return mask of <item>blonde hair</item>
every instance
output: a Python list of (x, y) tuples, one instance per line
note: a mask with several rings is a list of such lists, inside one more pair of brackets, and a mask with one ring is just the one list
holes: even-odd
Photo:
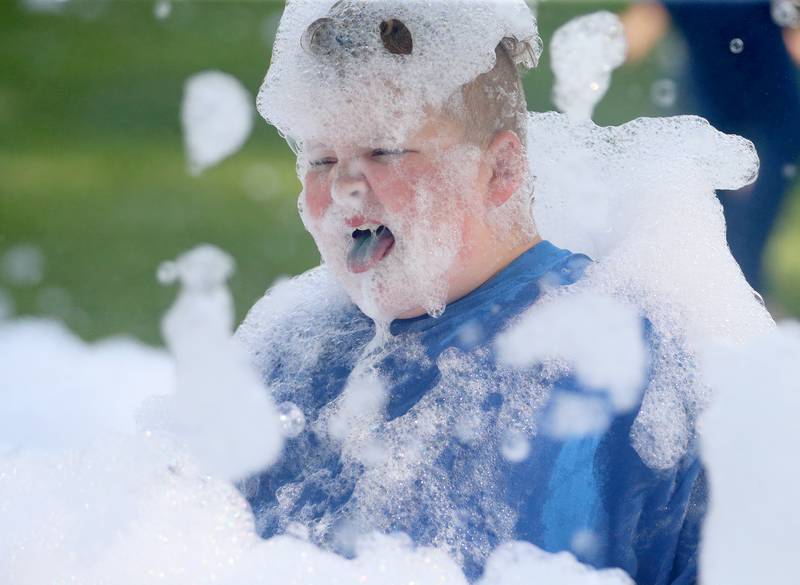
[(527, 104), (519, 71), (502, 43), (495, 48), (496, 61), (494, 67), (462, 86), (460, 91), (452, 98), (445, 109), (463, 124), (467, 139), (481, 146), (486, 146), (497, 132), (510, 131), (515, 133), (525, 147), (526, 143), (527, 113)]

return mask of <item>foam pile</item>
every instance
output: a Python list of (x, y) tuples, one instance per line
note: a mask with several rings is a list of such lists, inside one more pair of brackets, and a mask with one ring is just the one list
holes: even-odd
[(797, 447), (800, 443), (800, 430), (795, 419), (800, 407), (800, 324), (788, 323), (739, 347), (716, 345), (705, 351), (703, 363), (705, 375), (715, 394), (715, 399), (703, 418), (702, 453), (708, 467), (710, 486), (713, 494), (704, 528), (701, 568), (704, 582), (742, 585), (756, 581), (779, 582), (796, 573), (796, 554), (800, 524), (800, 512), (794, 503), (800, 478), (800, 468), (797, 463)]
[[(9, 528), (0, 542), (0, 582), (16, 585), (30, 585), (66, 579), (88, 585), (167, 583), (174, 585), (314, 584), (369, 582), (467, 585), (457, 561), (440, 549), (414, 547), (406, 536), (353, 535), (353, 558), (347, 559), (303, 540), (303, 534), (261, 540), (255, 532), (252, 512), (241, 494), (228, 480), (252, 469), (254, 454), (272, 460), (280, 443), (276, 439), (277, 420), (273, 420), (263, 387), (255, 400), (252, 374), (230, 341), (231, 301), (224, 283), (233, 267), (230, 257), (206, 245), (162, 266), (158, 275), (163, 282), (180, 280), (184, 287), (162, 323), (171, 355), (125, 339), (86, 345), (52, 322), (14, 321), (0, 326), (0, 366), (6, 374), (0, 421), (0, 523)], [(566, 585), (626, 585), (631, 582), (619, 571), (592, 571), (567, 554), (550, 555), (527, 543), (509, 543), (490, 556), (484, 585), (527, 582), (536, 576)], [(375, 411), (376, 404), (355, 389), (346, 401), (349, 418), (331, 426), (345, 434), (353, 421)], [(284, 432), (290, 437), (298, 429), (298, 407), (284, 403), (281, 411), (290, 421)], [(256, 421), (263, 439), (242, 428)], [(374, 383), (365, 367), (362, 388)], [(155, 420), (162, 425), (157, 431), (143, 431)], [(309, 289), (320, 292), (318, 277)], [(37, 368), (44, 360), (49, 368)]]

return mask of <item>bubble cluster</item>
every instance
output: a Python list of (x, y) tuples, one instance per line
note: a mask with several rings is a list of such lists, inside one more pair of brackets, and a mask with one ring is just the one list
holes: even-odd
[(625, 61), (626, 43), (622, 23), (616, 15), (608, 12), (597, 12), (570, 20), (556, 31), (550, 43), (551, 64), (556, 80), (553, 91), (553, 101), (559, 110), (568, 114), (575, 119), (590, 119), (595, 106), (602, 98), (609, 88), (612, 71)]

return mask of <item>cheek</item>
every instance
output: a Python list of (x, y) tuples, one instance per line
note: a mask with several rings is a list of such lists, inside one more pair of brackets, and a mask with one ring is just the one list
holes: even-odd
[(374, 169), (370, 179), (376, 199), (380, 202), (383, 208), (393, 212), (401, 212), (410, 213), (427, 206), (420, 203), (420, 192), (431, 192), (431, 179), (435, 174), (435, 168), (431, 165), (424, 162), (405, 162), (400, 164), (385, 166)]
[(314, 220), (319, 220), (325, 213), (332, 203), (331, 194), (331, 185), (329, 180), (318, 173), (310, 172), (305, 176), (304, 203), (305, 209), (310, 218)]

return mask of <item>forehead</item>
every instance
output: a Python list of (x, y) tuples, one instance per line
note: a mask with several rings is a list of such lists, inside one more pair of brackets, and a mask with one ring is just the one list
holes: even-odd
[(416, 149), (424, 148), (433, 150), (459, 144), (464, 140), (465, 134), (463, 126), (450, 117), (440, 113), (422, 114), (416, 125), (406, 129), (388, 130), (380, 125), (370, 127), (369, 123), (355, 125), (344, 124), (330, 132), (310, 137), (301, 141), (302, 151), (316, 152), (321, 149), (348, 150), (356, 151), (396, 145), (400, 145)]

